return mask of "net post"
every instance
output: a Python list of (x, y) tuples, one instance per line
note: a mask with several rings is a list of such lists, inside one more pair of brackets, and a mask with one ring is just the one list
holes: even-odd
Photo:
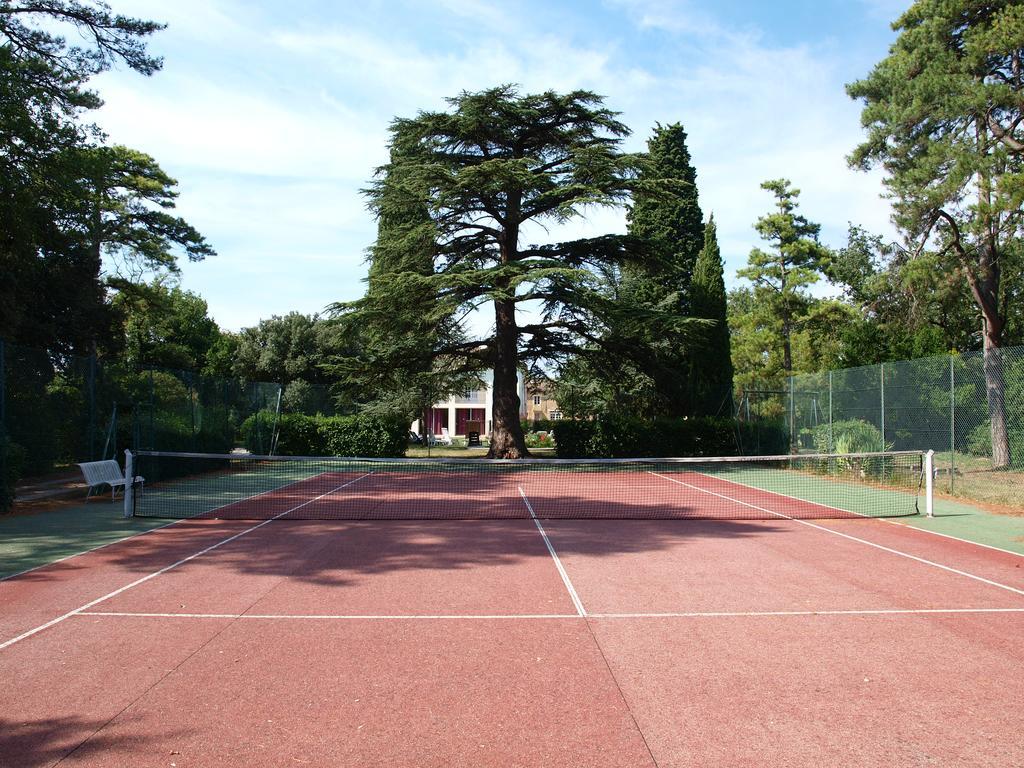
[(925, 453), (924, 460), (925, 484), (925, 511), (926, 517), (930, 518), (934, 517), (934, 450), (929, 450)]
[(125, 486), (123, 498), (124, 502), (124, 506), (123, 517), (128, 518), (133, 517), (134, 507), (134, 490), (135, 480), (133, 455), (130, 449), (125, 449)]

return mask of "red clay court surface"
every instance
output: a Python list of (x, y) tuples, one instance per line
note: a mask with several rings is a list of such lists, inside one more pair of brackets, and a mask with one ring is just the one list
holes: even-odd
[[(184, 521), (0, 582), (0, 766), (661, 766), (1024, 766), (1024, 558), (877, 520), (803, 520), (781, 517), (769, 520), (345, 520)], [(529, 501), (539, 516), (557, 512), (557, 489), (538, 484), (518, 493), (469, 499), (484, 511)]]

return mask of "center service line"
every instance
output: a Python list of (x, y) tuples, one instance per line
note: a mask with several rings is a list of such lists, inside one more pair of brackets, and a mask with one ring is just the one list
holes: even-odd
[(520, 494), (527, 508), (536, 527), (540, 533), (568, 592), (579, 616), (587, 617), (586, 611), (545, 530), (537, 517), (529, 500), (521, 486), (517, 486)]

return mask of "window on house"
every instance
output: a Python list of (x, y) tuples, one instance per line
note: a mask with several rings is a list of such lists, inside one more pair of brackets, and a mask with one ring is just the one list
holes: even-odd
[(541, 396), (537, 395), (533, 395), (533, 403), (536, 407), (537, 406), (541, 405)]
[(550, 413), (550, 420), (562, 420), (562, 415), (561, 411), (555, 410)]

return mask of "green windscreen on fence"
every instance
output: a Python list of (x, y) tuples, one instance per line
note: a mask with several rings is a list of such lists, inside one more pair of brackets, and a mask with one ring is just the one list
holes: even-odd
[(778, 410), (789, 427), (792, 446), (799, 451), (848, 451), (935, 450), (936, 490), (1001, 506), (1024, 506), (1024, 347), (1010, 347), (997, 350), (938, 356), (834, 371), (793, 376), (781, 393)]

